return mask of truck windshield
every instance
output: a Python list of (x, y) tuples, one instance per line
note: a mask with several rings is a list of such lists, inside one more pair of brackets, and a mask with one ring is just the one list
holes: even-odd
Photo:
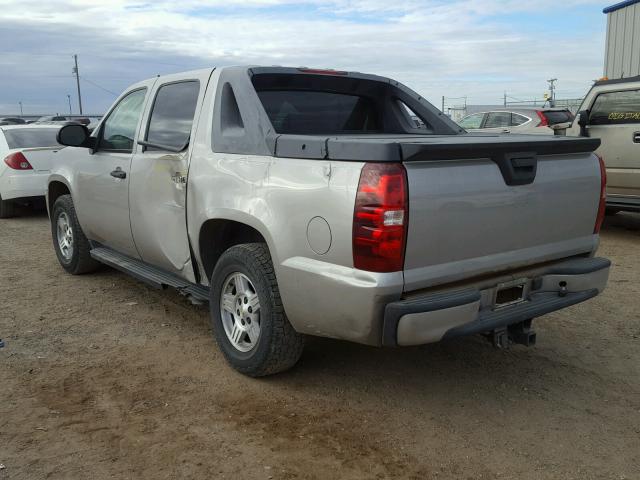
[(379, 116), (373, 101), (365, 96), (338, 93), (326, 91), (288, 90), (267, 90), (257, 92), (271, 122), (278, 133), (285, 134), (321, 134), (374, 133), (379, 131)]

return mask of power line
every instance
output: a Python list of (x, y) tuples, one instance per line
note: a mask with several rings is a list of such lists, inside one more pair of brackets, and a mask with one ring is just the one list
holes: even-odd
[(102, 90), (115, 96), (119, 96), (119, 93), (114, 92), (98, 84), (91, 80), (90, 80), (84, 76), (83, 75), (80, 79)]

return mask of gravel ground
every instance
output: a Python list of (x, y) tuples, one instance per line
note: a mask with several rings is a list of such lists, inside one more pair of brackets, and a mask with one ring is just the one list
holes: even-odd
[(174, 292), (160, 292), (108, 268), (79, 278), (65, 274), (56, 261), (45, 214), (38, 213), (0, 222), (0, 337), (6, 342), (0, 356), (0, 479), (225, 478), (233, 479), (494, 478), (543, 479), (640, 479), (640, 215), (622, 214), (606, 219), (600, 253), (615, 262), (608, 290), (597, 298), (535, 321), (539, 345), (500, 351), (476, 337), (416, 348), (379, 349), (324, 339), (310, 339), (299, 365), (288, 373), (260, 380), (245, 378), (229, 368), (212, 340), (206, 308), (193, 306)]

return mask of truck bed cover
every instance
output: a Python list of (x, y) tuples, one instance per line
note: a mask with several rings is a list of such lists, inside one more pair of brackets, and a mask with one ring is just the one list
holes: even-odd
[(472, 134), (442, 135), (347, 135), (336, 136), (308, 135), (277, 135), (274, 146), (274, 155), (278, 157), (355, 161), (400, 162), (486, 158), (492, 158), (509, 153), (524, 152), (533, 155), (554, 155), (591, 152), (598, 148), (600, 140), (596, 138), (574, 138), (561, 136), (515, 135), (510, 134), (498, 135), (476, 133)]

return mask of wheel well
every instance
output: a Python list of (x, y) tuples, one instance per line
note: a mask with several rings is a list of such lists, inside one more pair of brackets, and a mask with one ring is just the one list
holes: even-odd
[(258, 230), (245, 224), (230, 220), (216, 219), (206, 221), (203, 225), (200, 231), (199, 244), (201, 258), (207, 278), (210, 279), (214, 269), (220, 257), (226, 250), (235, 245), (246, 243), (260, 242), (267, 243)]
[(57, 199), (60, 195), (70, 194), (70, 191), (64, 183), (57, 181), (53, 181), (48, 186), (48, 201), (49, 209), (52, 209), (53, 205)]

